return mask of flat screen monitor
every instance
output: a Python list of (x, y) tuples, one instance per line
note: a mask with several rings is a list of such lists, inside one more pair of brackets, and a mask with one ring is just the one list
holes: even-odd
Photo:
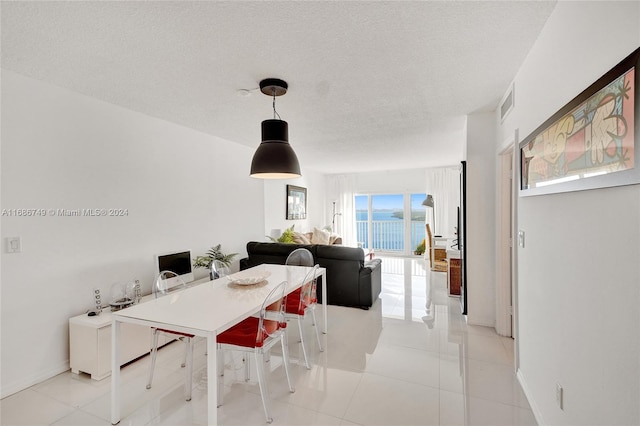
[(185, 251), (180, 251), (162, 254), (156, 256), (156, 269), (155, 273), (156, 277), (161, 271), (170, 271), (179, 275), (186, 284), (194, 280), (194, 276), (192, 268), (191, 255), (190, 250)]

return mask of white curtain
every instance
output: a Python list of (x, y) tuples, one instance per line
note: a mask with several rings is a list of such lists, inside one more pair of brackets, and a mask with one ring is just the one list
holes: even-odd
[(334, 201), (336, 204), (336, 213), (340, 213), (335, 218), (336, 229), (332, 230), (342, 237), (343, 245), (357, 247), (356, 228), (356, 222), (354, 200), (354, 175), (331, 175), (327, 177), (327, 192), (332, 210)]
[(427, 169), (425, 175), (426, 180), (425, 189), (427, 195), (432, 195), (434, 200), (435, 220), (435, 227), (433, 221), (433, 216), (431, 211), (431, 207), (426, 207), (426, 223), (429, 223), (434, 235), (440, 235), (446, 237), (453, 237), (455, 233), (455, 229), (457, 225), (457, 208), (460, 202), (460, 167), (444, 167), (440, 168)]

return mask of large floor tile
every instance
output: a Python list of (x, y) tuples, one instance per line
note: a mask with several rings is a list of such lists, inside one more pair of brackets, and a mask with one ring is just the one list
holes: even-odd
[(466, 395), (448, 392), (443, 390), (440, 393), (440, 425), (456, 425), (465, 426), (469, 425), (480, 426), (531, 426), (536, 425), (535, 419), (531, 410), (511, 405), (499, 403)]
[[(333, 417), (342, 418), (347, 410), (350, 402), (362, 378), (363, 373), (354, 372), (320, 366), (313, 366), (311, 370), (300, 370), (296, 375), (294, 394), (279, 391), (280, 400), (285, 401), (295, 406), (326, 414)], [(279, 388), (284, 389), (284, 376), (280, 378), (273, 387), (275, 391)]]
[(431, 329), (423, 322), (385, 319), (379, 340), (379, 344), (399, 346), (438, 353), (440, 344), (440, 331), (436, 329)]
[(1, 418), (3, 426), (16, 426), (20, 425), (35, 426), (52, 424), (57, 421), (73, 412), (74, 408), (66, 404), (60, 402), (48, 396), (41, 394), (31, 388), (2, 399), (0, 406)]
[(386, 345), (378, 348), (369, 358), (367, 365), (366, 372), (369, 373), (401, 380), (406, 382), (419, 384), (436, 388), (439, 386), (439, 354), (411, 348), (396, 346), (387, 346)]
[(349, 421), (363, 425), (439, 425), (439, 390), (433, 388), (381, 376), (365, 373), (355, 393), (344, 418)]
[(526, 408), (530, 408), (511, 366), (465, 358), (460, 358), (455, 356), (441, 355), (440, 360), (440, 389), (506, 404)]
[(52, 426), (109, 426), (112, 424), (110, 422), (99, 418), (91, 414), (85, 412), (79, 409), (75, 409), (72, 413), (53, 423), (52, 422)]
[(38, 393), (48, 396), (65, 404), (74, 407), (79, 407), (109, 392), (110, 390), (110, 378), (106, 378), (100, 381), (92, 380), (88, 374), (62, 374), (45, 381), (33, 387)]

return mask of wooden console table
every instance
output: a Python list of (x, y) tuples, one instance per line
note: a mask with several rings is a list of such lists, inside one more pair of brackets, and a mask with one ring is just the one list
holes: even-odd
[(461, 293), (461, 258), (460, 251), (449, 247), (447, 249), (447, 261), (448, 265), (447, 272), (447, 283), (449, 292), (449, 296), (455, 296), (459, 297)]

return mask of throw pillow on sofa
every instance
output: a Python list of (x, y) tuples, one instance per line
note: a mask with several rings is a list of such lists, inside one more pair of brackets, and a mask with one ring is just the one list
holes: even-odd
[(311, 240), (312, 245), (313, 244), (319, 244), (328, 245), (330, 240), (330, 234), (328, 231), (315, 228), (314, 228)]
[(307, 237), (306, 235), (301, 233), (295, 232), (293, 236), (293, 242), (296, 244), (302, 244), (307, 245), (311, 244), (311, 241)]

